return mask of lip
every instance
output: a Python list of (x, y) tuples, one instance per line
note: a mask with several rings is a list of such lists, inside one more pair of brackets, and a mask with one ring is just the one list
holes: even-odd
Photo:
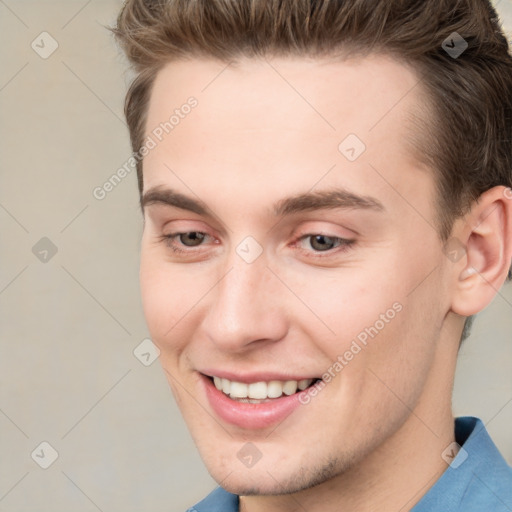
[[(231, 399), (222, 392), (217, 389), (211, 379), (205, 375), (200, 374), (200, 378), (203, 384), (208, 401), (215, 414), (222, 420), (227, 423), (249, 430), (263, 429), (276, 424), (282, 421), (301, 405), (299, 398), (299, 392), (289, 396), (284, 395), (271, 401), (259, 404), (242, 403)], [(282, 380), (280, 379), (269, 379), (272, 380)], [(257, 382), (253, 380), (249, 382)]]
[(282, 381), (290, 381), (294, 380), (299, 381), (305, 379), (310, 379), (314, 380), (321, 377), (319, 376), (306, 376), (302, 375), (298, 376), (280, 374), (276, 372), (257, 372), (239, 374), (232, 372), (221, 370), (207, 369), (209, 370), (201, 370), (201, 374), (211, 377), (215, 376), (220, 378), (224, 378), (232, 381), (249, 384), (259, 382), (268, 382), (273, 380)]

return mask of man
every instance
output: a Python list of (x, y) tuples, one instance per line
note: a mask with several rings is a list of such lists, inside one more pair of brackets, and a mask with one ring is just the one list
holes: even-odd
[(144, 220), (140, 273), (144, 312), (166, 376), (201, 455), (219, 488), (190, 510), (198, 512), (323, 511), (512, 511), (512, 473), (478, 418), (452, 418), (451, 395), (458, 349), (473, 316), (487, 306), (506, 280), (512, 258), (512, 60), (494, 10), (485, 0), (352, 0), (128, 0), (120, 14), (115, 32), (136, 73), (125, 107), (137, 167)]

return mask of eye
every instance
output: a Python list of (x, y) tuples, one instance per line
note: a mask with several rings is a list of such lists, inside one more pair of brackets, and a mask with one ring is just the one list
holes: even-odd
[(356, 241), (322, 234), (309, 234), (303, 236), (298, 240), (298, 244), (302, 250), (315, 253), (330, 253), (347, 250)]
[(177, 232), (163, 235), (159, 238), (175, 253), (191, 253), (195, 248), (206, 244), (202, 243), (213, 237), (203, 232), (195, 231), (191, 231), (187, 232)]
[[(294, 245), (298, 245), (300, 250), (310, 255), (312, 254), (318, 257), (325, 256), (331, 255), (348, 250), (356, 241), (318, 233), (316, 234), (309, 234), (301, 236)], [(206, 233), (198, 231), (191, 231), (187, 232), (177, 232), (164, 235), (161, 238), (173, 252), (191, 255), (194, 248), (199, 247), (206, 244), (212, 237)], [(215, 243), (215, 238), (212, 242)]]
[(178, 238), (181, 243), (186, 246), (191, 247), (197, 246), (201, 244), (207, 235), (201, 232), (191, 231), (193, 232), (189, 232), (176, 234), (174, 236)]
[(329, 250), (336, 247), (336, 243), (339, 239), (334, 237), (330, 237), (325, 235), (311, 235), (306, 238), (308, 239), (311, 247), (317, 251), (324, 251)]

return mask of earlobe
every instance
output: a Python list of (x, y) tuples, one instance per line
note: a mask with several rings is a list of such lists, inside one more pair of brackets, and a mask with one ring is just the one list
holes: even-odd
[(507, 278), (512, 258), (512, 200), (506, 196), (507, 188), (499, 186), (486, 191), (473, 206), (470, 213), (465, 217), (465, 222), (457, 228), (457, 237), (466, 248), (465, 268), (453, 270), (458, 273), (455, 292), (452, 304), (452, 310), (456, 313), (463, 316), (471, 316), (483, 310), (493, 299)]

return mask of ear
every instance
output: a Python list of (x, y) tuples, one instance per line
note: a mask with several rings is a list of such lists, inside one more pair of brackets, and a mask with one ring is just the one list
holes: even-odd
[(464, 219), (455, 223), (451, 242), (455, 241), (461, 251), (462, 258), (452, 266), (450, 275), (454, 292), (452, 296), (452, 311), (459, 315), (467, 317), (482, 311), (491, 302), (506, 280), (512, 260), (512, 189), (500, 186), (487, 191), (480, 196)]

